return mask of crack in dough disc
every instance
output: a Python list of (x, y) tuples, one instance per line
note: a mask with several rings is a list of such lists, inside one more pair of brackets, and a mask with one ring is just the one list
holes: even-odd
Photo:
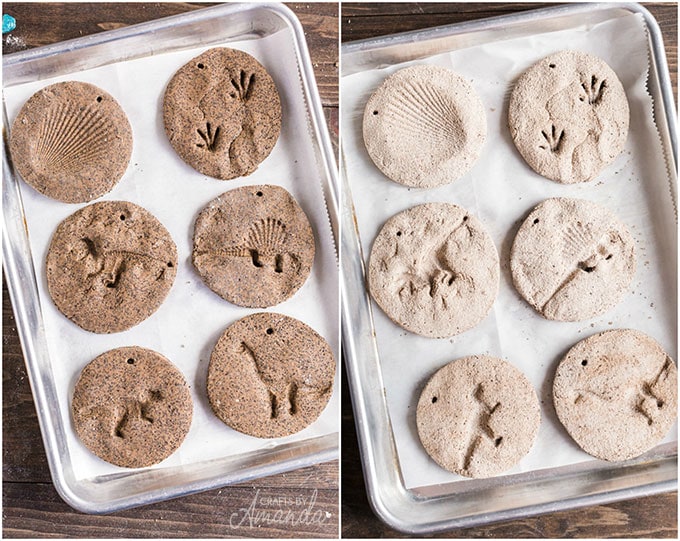
[(404, 185), (415, 187), (433, 187), (447, 184), (463, 176), (476, 161), (486, 138), (486, 118), (483, 104), (473, 88), (467, 81), (449, 69), (430, 65), (419, 65), (402, 69), (387, 78), (368, 100), (363, 116), (363, 139), (369, 155), (377, 167), (389, 178)]
[(492, 240), (481, 223), (464, 209), (450, 203), (429, 203), (411, 208), (394, 216), (387, 221), (374, 241), (369, 260), (368, 279), (370, 293), (381, 308), (393, 321), (407, 330), (424, 336), (438, 338), (454, 336), (475, 326), (487, 315), (497, 294), (499, 285), (499, 262), (497, 252)]
[(532, 169), (542, 176), (566, 184), (588, 181), (594, 178), (622, 152), (627, 137), (629, 122), (629, 107), (623, 86), (613, 70), (598, 57), (578, 51), (563, 51), (547, 57), (532, 66), (518, 79), (510, 98), (508, 120), (511, 135), (517, 149)]
[(635, 260), (634, 241), (626, 226), (607, 209), (587, 200), (553, 197), (535, 207), (518, 230), (511, 251), (510, 266), (514, 285), (523, 298), (542, 315), (548, 319), (562, 321), (581, 321), (600, 315), (618, 304), (629, 287), (635, 273)]
[(670, 430), (677, 416), (677, 367), (656, 341), (639, 331), (630, 329), (617, 329), (596, 334), (579, 342), (571, 348), (556, 370), (553, 386), (553, 397), (558, 418), (571, 436), (584, 451), (598, 458), (611, 461), (625, 460), (636, 457), (656, 446)]

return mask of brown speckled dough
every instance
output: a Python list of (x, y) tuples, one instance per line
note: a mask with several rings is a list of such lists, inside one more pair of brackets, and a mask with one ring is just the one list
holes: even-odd
[(85, 330), (97, 333), (111, 333), (125, 330), (141, 322), (156, 311), (168, 293), (176, 275), (177, 253), (175, 245), (167, 230), (157, 219), (142, 207), (126, 201), (106, 201), (92, 204), (80, 209), (60, 223), (52, 237), (46, 260), (48, 290), (57, 307), (63, 314)]
[(88, 449), (104, 460), (118, 466), (132, 468), (147, 467), (162, 461), (169, 456), (181, 445), (191, 425), (193, 406), (188, 386), (181, 372), (167, 359), (155, 351), (135, 346), (118, 348), (98, 356), (83, 369), (76, 384), (71, 407), (75, 431)]
[(316, 420), (326, 406), (331, 396), (335, 374), (335, 361), (328, 343), (309, 326), (293, 318), (279, 314), (264, 312), (245, 317), (230, 325), (221, 336), (212, 352), (207, 379), (207, 392), (211, 406), (218, 418), (237, 431), (260, 438), (277, 438), (298, 432)]
[(291, 195), (283, 188), (272, 185), (255, 185), (238, 188), (227, 192), (210, 202), (200, 213), (195, 223), (193, 246), (193, 264), (208, 287), (228, 301), (240, 306), (263, 308), (275, 305), (291, 297), (304, 283), (310, 274), (315, 252), (313, 231), (304, 212)]
[(571, 348), (556, 370), (553, 386), (553, 396), (557, 415), (569, 434), (584, 451), (596, 457), (611, 461), (626, 460), (640, 455), (657, 445), (670, 430), (677, 416), (677, 370), (673, 361), (653, 339), (638, 330), (620, 329), (599, 333), (581, 341)]
[(515, 145), (530, 167), (539, 174), (556, 181), (569, 184), (591, 180), (622, 152), (627, 136), (629, 123), (629, 107), (623, 86), (612, 69), (598, 57), (578, 51), (562, 51), (543, 59), (530, 68), (518, 79), (511, 96), (509, 106), (509, 127)]
[(249, 54), (238, 50), (226, 48), (213, 48), (196, 57), (179, 69), (168, 84), (164, 97), (163, 112), (166, 133), (177, 154), (188, 164), (203, 174), (226, 180), (251, 174), (271, 152), (278, 138), (281, 127), (281, 103), (274, 81), (261, 64)]
[(523, 298), (547, 319), (562, 321), (580, 321), (600, 315), (616, 305), (626, 292), (635, 274), (634, 241), (627, 228), (618, 218), (605, 208), (586, 200), (553, 197), (538, 205), (528, 216), (518, 231), (512, 246), (510, 264), (514, 285)]
[(37, 92), (23, 105), (12, 126), (10, 136), (10, 149), (14, 166), (28, 184), (41, 193), (51, 198), (68, 203), (88, 202), (110, 191), (123, 175), (129, 162), (132, 150), (132, 131), (126, 115), (116, 100), (105, 91), (89, 83), (71, 81), (50, 85)]
[(499, 282), (499, 262), (497, 252), (493, 242), (481, 223), (464, 209), (450, 203), (429, 203), (413, 207), (394, 216), (387, 221), (373, 243), (368, 268), (368, 282), (371, 295), (391, 320), (407, 330), (428, 337), (442, 338), (459, 334), (477, 325), (488, 313), (498, 292)]
[(433, 187), (449, 183), (463, 176), (476, 161), (486, 138), (486, 119), (484, 106), (473, 88), (467, 81), (449, 69), (431, 65), (418, 65), (399, 70), (384, 81), (367, 102), (363, 119), (363, 138), (369, 155), (378, 168), (389, 178), (404, 185), (415, 187)]
[(540, 407), (535, 391), (524, 375), (512, 365), (504, 360), (484, 355), (475, 355), (453, 361), (436, 372), (428, 382), (422, 392), (418, 403), (416, 420), (419, 437), (428, 454), (442, 467), (449, 471), (465, 476), (478, 478), (496, 475), (514, 466), (529, 452), (535, 440), (540, 422)]

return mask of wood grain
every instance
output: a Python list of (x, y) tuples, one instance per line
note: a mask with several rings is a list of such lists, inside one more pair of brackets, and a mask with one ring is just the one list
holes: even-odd
[[(338, 537), (339, 528), (338, 460), (238, 485), (222, 488), (105, 516), (93, 516), (76, 512), (63, 502), (52, 485), (7, 287), (3, 279), (3, 537), (173, 538), (232, 537)], [(17, 30), (3, 37), (3, 53), (9, 53), (175, 14), (185, 13), (209, 4), (187, 3), (142, 4), (3, 3), (3, 12), (17, 17)], [(287, 4), (300, 19), (306, 36), (333, 145), (337, 150), (338, 130), (337, 52), (338, 32), (338, 4)]]
[[(579, 537), (584, 538), (623, 537), (648, 537), (677, 538), (677, 492), (500, 523), (486, 526), (448, 531), (434, 536), (460, 538), (470, 537), (533, 538)], [(546, 6), (551, 4), (515, 3), (430, 3), (424, 4), (402, 3), (343, 3), (341, 7), (341, 40), (345, 42), (406, 31), (494, 16)], [(372, 512), (366, 495), (348, 387), (343, 377), (342, 458), (342, 536), (350, 538), (408, 537), (384, 525)], [(677, 4), (644, 4), (654, 15), (662, 29), (674, 90), (677, 96)]]

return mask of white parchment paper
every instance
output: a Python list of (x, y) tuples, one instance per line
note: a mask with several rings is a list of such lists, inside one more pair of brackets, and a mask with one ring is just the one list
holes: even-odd
[[(501, 261), (500, 292), (489, 315), (475, 328), (452, 339), (431, 339), (417, 336), (398, 327), (373, 303), (377, 342), (389, 411), (405, 486), (412, 488), (459, 481), (463, 478), (442, 469), (428, 457), (418, 439), (414, 416), (421, 389), (436, 370), (454, 359), (473, 354), (489, 354), (509, 360), (525, 374), (536, 389), (542, 408), (542, 421), (537, 441), (528, 455), (509, 474), (565, 465), (593, 459), (574, 443), (556, 418), (551, 397), (552, 374), (568, 349), (578, 341), (598, 332), (615, 328), (637, 328), (654, 338), (677, 360), (676, 222), (664, 157), (652, 113), (652, 100), (646, 89), (649, 45), (641, 16), (630, 15), (597, 24), (482, 45), (440, 54), (425, 59), (352, 74), (341, 78), (343, 151), (365, 257), (369, 256), (373, 240), (388, 217), (419, 203), (445, 201), (463, 206), (482, 221), (495, 242)], [(507, 102), (514, 82), (523, 71), (545, 56), (563, 49), (575, 49), (599, 55), (614, 69), (624, 85), (631, 109), (630, 133), (623, 153), (592, 182), (576, 185), (562, 185), (539, 176), (528, 167), (514, 147), (507, 126)], [(514, 290), (509, 270), (509, 252), (517, 229), (530, 210), (544, 199), (558, 196), (589, 199), (609, 208), (627, 224), (636, 242), (637, 269), (634, 281), (620, 305), (600, 317), (579, 324), (549, 321), (538, 315)], [(402, 68), (422, 62), (451, 68), (472, 83), (486, 107), (488, 137), (480, 157), (469, 173), (449, 186), (432, 189), (409, 189), (386, 178), (372, 163), (362, 142), (362, 117), (366, 100), (387, 76)], [(675, 427), (664, 441), (677, 440)]]
[[(210, 354), (220, 334), (229, 324), (258, 310), (242, 308), (224, 301), (205, 286), (191, 264), (193, 225), (198, 213), (209, 201), (228, 190), (246, 185), (267, 183), (281, 185), (293, 195), (308, 216), (315, 234), (316, 253), (310, 278), (292, 298), (268, 310), (290, 315), (310, 325), (328, 341), (339, 365), (338, 275), (336, 253), (313, 147), (291, 31), (284, 30), (261, 39), (227, 43), (229, 47), (240, 49), (256, 57), (273, 77), (282, 99), (282, 133), (272, 153), (251, 176), (224, 182), (201, 175), (177, 157), (164, 134), (162, 115), (162, 98), (166, 85), (177, 69), (208, 48), (167, 53), (4, 89), (9, 122), (13, 121), (22, 105), (34, 92), (51, 83), (68, 80), (86, 81), (98, 85), (116, 98), (129, 117), (135, 137), (130, 166), (118, 185), (100, 200), (129, 200), (146, 208), (165, 225), (177, 245), (179, 261), (175, 282), (165, 302), (154, 315), (128, 331), (102, 336), (82, 330), (57, 311), (47, 292), (44, 262), (51, 237), (59, 222), (85, 205), (68, 205), (46, 198), (21, 181), (21, 191), (26, 214), (52, 368), (59, 395), (58, 407), (66, 427), (71, 429), (70, 400), (79, 373), (94, 357), (112, 348), (138, 344), (166, 355), (182, 372), (190, 385), (195, 408), (191, 429), (179, 450), (155, 468), (195, 463), (337, 432), (339, 411), (338, 384), (327, 407), (317, 421), (298, 434), (274, 440), (265, 440), (243, 435), (226, 426), (212, 414), (204, 388)], [(68, 444), (75, 476), (79, 480), (122, 471), (96, 457), (85, 448), (72, 430), (68, 430)]]

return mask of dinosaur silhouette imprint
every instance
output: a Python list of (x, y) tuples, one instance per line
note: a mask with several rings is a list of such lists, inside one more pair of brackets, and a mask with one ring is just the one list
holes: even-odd
[(295, 416), (298, 412), (298, 400), (301, 392), (312, 393), (320, 398), (329, 393), (333, 385), (325, 382), (309, 380), (301, 381), (296, 380), (294, 374), (296, 365), (295, 358), (299, 354), (287, 347), (283, 349), (279, 348), (261, 348), (261, 352), (256, 354), (246, 342), (241, 341), (239, 353), (244, 353), (254, 367), (258, 377), (268, 391), (270, 403), (270, 419), (277, 419), (287, 416)]
[(632, 395), (632, 410), (646, 418), (648, 425), (652, 425), (659, 412), (665, 405), (660, 387), (671, 375), (671, 360), (666, 357), (666, 361), (654, 379), (650, 381), (632, 382), (614, 391), (606, 389), (581, 388), (576, 390), (577, 394), (573, 404), (578, 404), (589, 395), (600, 401), (609, 402), (620, 400)]
[(106, 288), (115, 289), (119, 284), (122, 276), (128, 268), (129, 263), (150, 264), (159, 267), (155, 280), (163, 279), (166, 267), (172, 267), (173, 263), (164, 261), (147, 254), (124, 250), (104, 250), (99, 248), (96, 241), (87, 237), (81, 239), (87, 248), (87, 252), (85, 256), (87, 272), (86, 279), (92, 281), (100, 280)]
[(250, 258), (254, 266), (259, 268), (270, 267), (277, 273), (282, 273), (286, 264), (290, 264), (294, 271), (298, 271), (300, 267), (300, 260), (298, 256), (288, 252), (286, 245), (288, 236), (285, 224), (279, 219), (268, 217), (252, 222), (240, 245), (206, 252), (198, 252), (198, 256), (208, 253), (224, 256)]
[(128, 431), (129, 426), (137, 421), (142, 421), (148, 424), (153, 424), (154, 419), (151, 413), (153, 404), (163, 400), (163, 393), (159, 390), (147, 390), (142, 400), (131, 400), (126, 402), (121, 416), (118, 419), (115, 426), (115, 436), (119, 438), (125, 438)]
[(490, 422), (492, 417), (501, 405), (499, 401), (494, 403), (484, 396), (485, 392), (483, 385), (480, 382), (475, 389), (474, 396), (477, 408), (477, 420), (470, 433), (469, 440), (464, 458), (463, 469), (469, 470), (474, 455), (484, 439), (493, 441), (495, 447), (499, 447), (502, 443), (503, 437), (496, 434), (490, 426)]
[(413, 295), (422, 290), (426, 290), (430, 298), (440, 301), (445, 310), (447, 306), (447, 297), (451, 294), (457, 294), (460, 288), (468, 286), (473, 282), (472, 278), (465, 273), (455, 270), (449, 262), (448, 253), (450, 242), (463, 243), (472, 238), (473, 232), (464, 219), (452, 230), (440, 227), (439, 224), (428, 223), (425, 228), (421, 237), (421, 241), (410, 246), (401, 247), (399, 242), (395, 243), (395, 250), (393, 254), (382, 261), (379, 266), (385, 271), (391, 269), (396, 276), (397, 294), (401, 297), (407, 294)]

